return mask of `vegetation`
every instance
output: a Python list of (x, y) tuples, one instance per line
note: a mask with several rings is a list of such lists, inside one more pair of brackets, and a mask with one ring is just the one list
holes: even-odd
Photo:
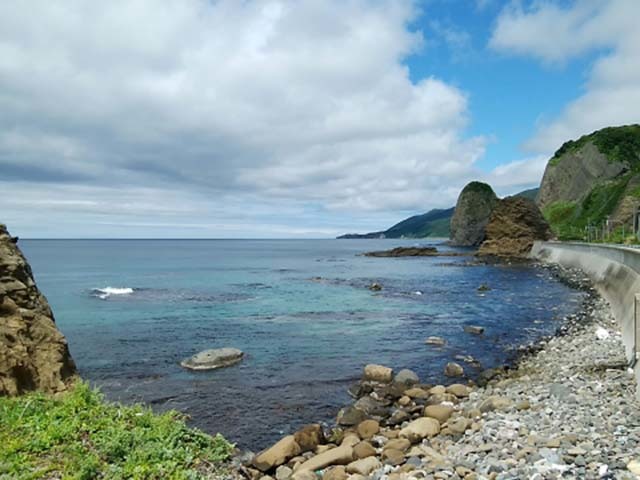
[(435, 209), (421, 215), (412, 216), (402, 221), (383, 232), (386, 238), (399, 238), (403, 236), (409, 238), (440, 237), (449, 237), (449, 227), (454, 208), (444, 210), (442, 209)]
[(473, 192), (490, 194), (495, 196), (495, 193), (491, 187), (491, 186), (483, 182), (475, 181), (471, 181), (463, 190), (463, 192)]
[(198, 430), (187, 427), (177, 412), (156, 415), (143, 406), (128, 406), (106, 403), (99, 392), (90, 388), (86, 383), (79, 382), (71, 391), (58, 397), (36, 394), (15, 398), (0, 397), (0, 479), (110, 479), (192, 479), (207, 478), (230, 456), (233, 446), (220, 436), (212, 437)]
[(563, 155), (575, 152), (589, 142), (593, 142), (601, 153), (607, 156), (610, 162), (621, 162), (629, 164), (633, 170), (640, 170), (640, 125), (632, 125), (617, 127), (608, 127), (584, 136), (575, 141), (571, 140), (563, 144), (555, 153), (550, 162), (551, 165), (557, 165)]
[(594, 187), (584, 200), (579, 204), (572, 202), (555, 202), (549, 205), (544, 209), (543, 214), (549, 223), (555, 234), (562, 240), (583, 239), (585, 232), (585, 227), (592, 225), (601, 225), (606, 218), (613, 213), (623, 196), (631, 175), (628, 174), (618, 179), (606, 182)]

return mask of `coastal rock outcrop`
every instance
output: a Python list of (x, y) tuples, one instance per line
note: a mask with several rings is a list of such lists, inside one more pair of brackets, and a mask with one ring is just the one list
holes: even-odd
[(0, 395), (13, 396), (36, 390), (51, 393), (56, 393), (65, 390), (76, 375), (76, 366), (70, 354), (66, 340), (56, 326), (52, 312), (46, 299), (36, 286), (30, 266), (17, 245), (17, 239), (11, 236), (4, 225), (0, 224)]
[(243, 360), (244, 354), (241, 350), (234, 348), (221, 348), (219, 349), (213, 349), (205, 350), (196, 354), (189, 358), (182, 361), (180, 365), (187, 369), (196, 370), (209, 370), (231, 366)]
[(557, 236), (564, 239), (583, 239), (592, 235), (605, 233), (610, 236), (613, 232), (618, 242), (628, 234), (633, 236), (634, 216), (640, 206), (640, 125), (628, 125), (602, 129), (563, 144), (549, 161), (546, 167), (536, 201)]
[(451, 244), (457, 246), (479, 246), (485, 238), (485, 228), (490, 218), (492, 212), (498, 200), (498, 198), (491, 187), (485, 183), (474, 181), (465, 186), (458, 198), (453, 216), (451, 220), (450, 236)]
[(510, 257), (527, 257), (535, 240), (549, 240), (553, 236), (549, 226), (538, 207), (530, 200), (520, 197), (509, 197), (500, 201), (495, 208), (486, 229), (486, 239), (478, 250), (478, 255), (490, 255)]

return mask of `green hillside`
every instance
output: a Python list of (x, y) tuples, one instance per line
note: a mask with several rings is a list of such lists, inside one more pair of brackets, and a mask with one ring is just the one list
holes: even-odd
[(609, 127), (567, 142), (554, 154), (547, 166), (537, 201), (554, 232), (561, 239), (575, 239), (582, 240), (607, 231), (610, 235), (609, 241), (622, 241), (622, 234), (632, 233), (634, 211), (640, 206), (640, 124), (617, 127)]

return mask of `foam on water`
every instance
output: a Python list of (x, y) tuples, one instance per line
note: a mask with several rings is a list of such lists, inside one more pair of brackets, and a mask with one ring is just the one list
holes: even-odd
[(108, 287), (102, 288), (95, 288), (91, 290), (93, 296), (97, 297), (101, 299), (106, 299), (112, 296), (123, 295), (130, 295), (134, 293), (134, 289), (129, 287)]

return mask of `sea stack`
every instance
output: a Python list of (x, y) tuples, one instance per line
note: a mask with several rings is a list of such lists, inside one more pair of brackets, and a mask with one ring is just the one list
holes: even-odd
[(51, 393), (64, 391), (76, 374), (76, 366), (69, 352), (66, 339), (57, 328), (52, 312), (46, 299), (36, 286), (30, 266), (17, 245), (16, 238), (10, 235), (5, 225), (0, 224), (0, 395), (13, 396), (35, 390)]
[(490, 255), (512, 257), (527, 257), (535, 240), (548, 240), (553, 237), (548, 223), (544, 218), (540, 210), (533, 201), (522, 197), (508, 197), (499, 201), (492, 213), (489, 222), (486, 227), (486, 239), (478, 250), (478, 255)]
[(474, 181), (466, 185), (459, 195), (451, 222), (450, 237), (451, 244), (457, 246), (479, 246), (485, 238), (485, 228), (498, 199), (492, 188), (488, 184), (480, 182)]

